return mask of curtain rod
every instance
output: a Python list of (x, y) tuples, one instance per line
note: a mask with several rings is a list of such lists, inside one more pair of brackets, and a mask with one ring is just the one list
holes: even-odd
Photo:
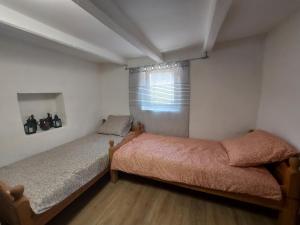
[[(206, 51), (203, 56), (199, 57), (191, 58), (183, 60), (179, 60), (182, 61), (192, 61), (201, 60), (208, 59), (209, 57), (208, 52)], [(128, 67), (128, 65), (125, 65), (125, 70), (127, 70), (140, 67), (147, 67), (157, 65), (155, 64), (150, 64), (152, 65), (148, 64), (150, 65), (137, 66), (133, 67)], [(173, 61), (171, 61), (168, 61), (166, 62), (160, 64), (169, 63)]]

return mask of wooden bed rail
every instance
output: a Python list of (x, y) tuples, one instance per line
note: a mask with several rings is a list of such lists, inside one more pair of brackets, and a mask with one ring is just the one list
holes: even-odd
[(34, 224), (32, 219), (33, 213), (30, 206), (29, 201), (23, 194), (24, 192), (24, 186), (18, 185), (14, 187), (10, 187), (4, 183), (0, 181), (0, 221), (5, 224), (6, 223), (10, 225), (30, 225)]

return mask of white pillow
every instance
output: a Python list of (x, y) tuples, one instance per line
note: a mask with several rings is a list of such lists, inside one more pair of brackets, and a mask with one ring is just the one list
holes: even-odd
[(109, 115), (107, 119), (101, 126), (98, 131), (98, 133), (103, 134), (108, 134), (122, 136), (122, 137), (126, 136), (129, 132), (130, 131), (133, 120), (134, 119), (130, 116), (121, 116)]

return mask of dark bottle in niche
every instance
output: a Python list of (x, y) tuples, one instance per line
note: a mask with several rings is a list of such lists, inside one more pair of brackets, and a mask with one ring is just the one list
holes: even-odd
[(30, 117), (30, 121), (31, 121), (34, 127), (35, 133), (37, 130), (38, 122), (37, 121), (34, 117), (34, 115), (31, 115)]
[(57, 113), (54, 117), (53, 122), (53, 126), (54, 128), (58, 128), (62, 127), (62, 120), (58, 117)]
[(37, 122), (32, 114), (27, 120), (27, 121), (24, 125), (24, 129), (26, 134), (28, 135), (36, 133), (37, 129)]
[(47, 118), (45, 119), (40, 119), (39, 124), (40, 128), (45, 131), (50, 129), (50, 125)]
[(49, 113), (47, 113), (47, 118), (46, 118), (49, 124), (50, 128), (54, 127), (53, 126), (53, 119), (51, 114)]

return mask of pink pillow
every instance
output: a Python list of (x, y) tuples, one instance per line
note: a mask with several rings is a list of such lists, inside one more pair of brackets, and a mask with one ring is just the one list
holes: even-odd
[(256, 130), (241, 137), (222, 141), (222, 143), (226, 150), (229, 157), (229, 165), (234, 166), (246, 167), (249, 166), (255, 166), (284, 160), (288, 158), (297, 154), (296, 150), (290, 145), (286, 142), (280, 138), (273, 135), (265, 131), (260, 130)]

